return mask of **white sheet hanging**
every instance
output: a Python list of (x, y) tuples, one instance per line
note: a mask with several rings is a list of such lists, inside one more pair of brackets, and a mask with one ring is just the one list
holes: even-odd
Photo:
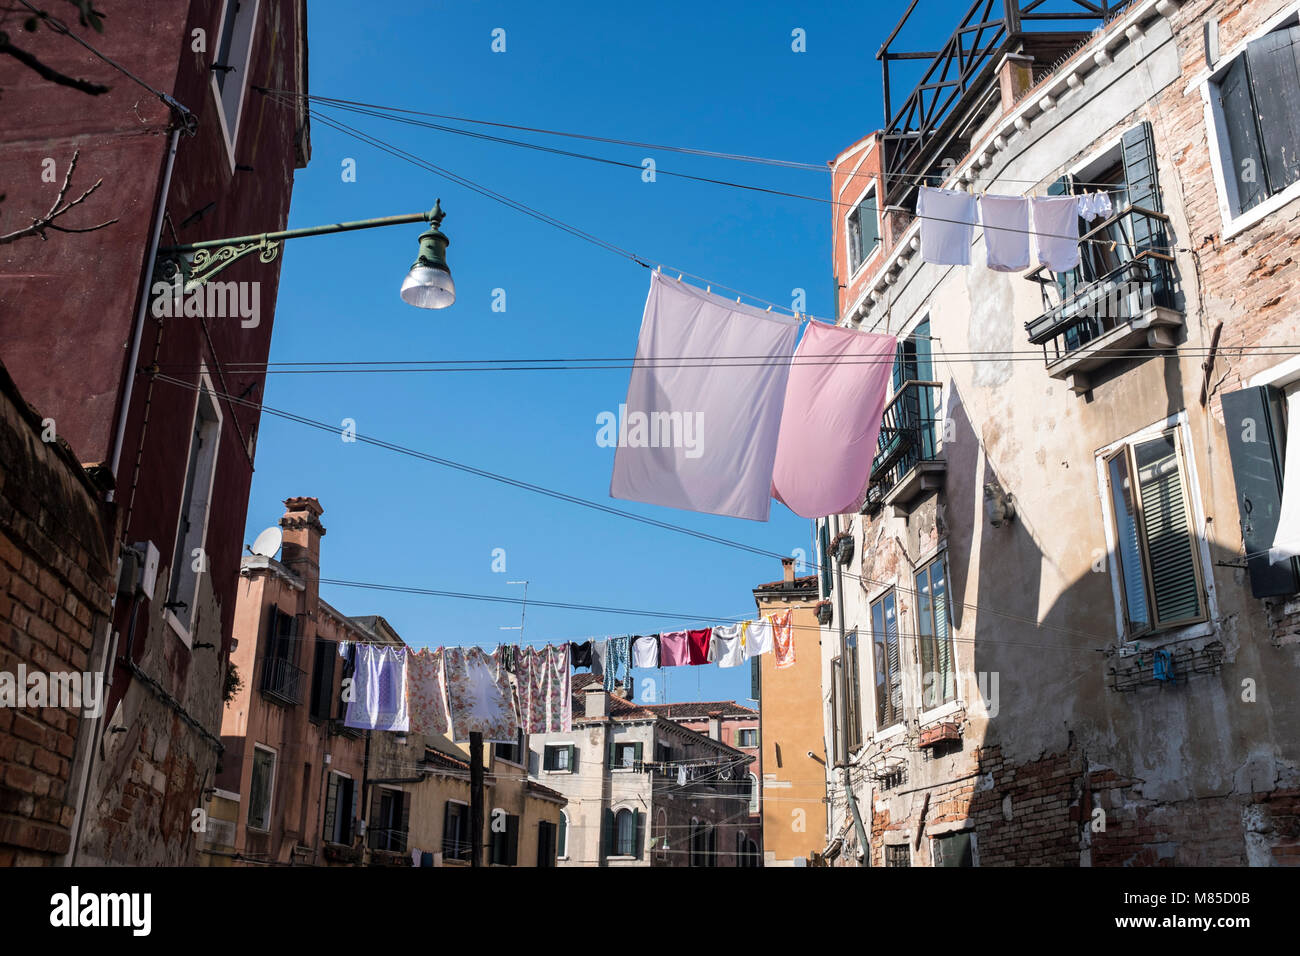
[(1068, 272), (1080, 264), (1079, 235), (1079, 207), (1078, 196), (1062, 196), (1032, 197), (1031, 202), (1034, 233), (1040, 264), (1045, 265), (1053, 272)]
[(978, 200), (989, 269), (1001, 272), (1014, 272), (1028, 269), (1030, 262), (1030, 220), (1028, 199), (1024, 197), (986, 194)]
[(942, 265), (970, 265), (970, 252), (977, 215), (976, 196), (965, 192), (920, 186), (917, 201), (917, 216), (921, 221), (921, 257), (923, 262)]

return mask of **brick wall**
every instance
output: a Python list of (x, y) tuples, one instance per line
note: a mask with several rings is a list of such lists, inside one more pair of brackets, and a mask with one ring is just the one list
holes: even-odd
[[(32, 672), (87, 672), (96, 638), (103, 634), (113, 592), (112, 528), (97, 495), (66, 444), (42, 441), (42, 417), (24, 403), (5, 368), (0, 364), (0, 670), (16, 682), (20, 663)], [(55, 864), (69, 849), (76, 802), (73, 763), (82, 722), (80, 711), (69, 708), (0, 706), (0, 866)]]

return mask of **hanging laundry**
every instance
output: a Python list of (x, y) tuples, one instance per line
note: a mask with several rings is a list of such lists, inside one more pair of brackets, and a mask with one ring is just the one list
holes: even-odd
[(1089, 222), (1099, 218), (1108, 218), (1112, 215), (1113, 209), (1109, 193), (1105, 192), (1089, 192), (1078, 196), (1079, 216)]
[(375, 644), (356, 644), (355, 649), (355, 667), (344, 725), (351, 728), (406, 732), (409, 728), (407, 689), (407, 652), (405, 647)]
[(517, 679), (521, 726), (525, 733), (532, 734), (570, 732), (572, 725), (572, 705), (570, 645), (562, 644), (537, 648), (529, 647), (520, 649)]
[(592, 642), (592, 651), (591, 670), (592, 674), (598, 676), (603, 680), (606, 673), (606, 664), (608, 649), (608, 639)]
[[(597, 443), (617, 447), (610, 489), (611, 497), (688, 510), (766, 521), (770, 510), (770, 485), (791, 354), (797, 337), (798, 323), (714, 295), (653, 272), (626, 401), (616, 416), (606, 411)], [(736, 355), (753, 356), (741, 364), (727, 359)], [(683, 355), (695, 359), (686, 365), (677, 360)]]
[(772, 628), (770, 622), (760, 619), (761, 620), (744, 622), (743, 631), (743, 655), (746, 660), (772, 651)]
[(446, 699), (443, 665), (444, 648), (420, 650), (409, 654), (407, 660), (407, 681), (410, 731), (415, 733), (447, 736), (450, 732), (450, 715)]
[(632, 647), (633, 666), (637, 668), (658, 668), (659, 664), (659, 635), (651, 635), (649, 636), (638, 636), (633, 640)]
[[(893, 336), (870, 334), (814, 321), (809, 323), (796, 353), (788, 383), (771, 492), (800, 517), (815, 518), (860, 511), (877, 448), (877, 442), (897, 344)], [(809, 356), (801, 365), (800, 355)]]
[(792, 610), (787, 610), (767, 616), (771, 624), (776, 660), (775, 666), (779, 669), (790, 667), (796, 663), (792, 617)]
[(711, 659), (721, 667), (733, 667), (741, 665), (744, 661), (742, 638), (744, 627), (742, 623), (737, 623), (720, 627), (713, 628), (712, 637)]
[(984, 195), (978, 200), (986, 250), (988, 269), (1001, 272), (1013, 272), (1028, 269), (1030, 264), (1030, 220), (1028, 199), (1018, 196)]
[(712, 628), (687, 630), (689, 645), (689, 664), (694, 665), (703, 665), (711, 662), (711, 650)]
[(592, 641), (587, 641), (580, 643), (570, 643), (570, 649), (572, 666), (575, 668), (583, 667), (588, 668), (592, 668)]
[(687, 774), (685, 766), (679, 766), (678, 769), (677, 781), (679, 787), (684, 787), (687, 782)]
[(969, 265), (970, 252), (977, 215), (976, 197), (967, 192), (920, 186), (915, 213), (921, 221), (921, 257), (923, 262), (942, 265)]
[(444, 649), (444, 666), (448, 702), (453, 724), (453, 740), (466, 741), (471, 732), (481, 733), (485, 742), (516, 743), (519, 721), (507, 673), (498, 661), (478, 647), (449, 647)]
[(661, 633), (660, 640), (660, 667), (666, 667), (687, 665), (691, 663), (689, 641), (687, 631)]
[(1079, 213), (1078, 196), (1031, 197), (1033, 227), (1040, 264), (1045, 265), (1053, 272), (1067, 272), (1077, 267), (1080, 261), (1079, 240)]
[(608, 639), (605, 643), (606, 648), (604, 666), (604, 687), (611, 691), (620, 685), (631, 688), (631, 680), (630, 637), (624, 636)]

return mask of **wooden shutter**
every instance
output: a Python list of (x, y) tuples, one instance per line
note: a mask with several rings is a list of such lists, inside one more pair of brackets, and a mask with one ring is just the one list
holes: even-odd
[(899, 650), (897, 609), (895, 596), (891, 593), (884, 601), (889, 693), (888, 700), (888, 727), (901, 720), (901, 664)]
[(616, 765), (615, 759), (616, 757), (616, 750), (615, 739), (611, 729), (608, 733), (607, 744), (607, 767), (612, 770)]
[(956, 698), (956, 668), (953, 641), (950, 633), (947, 600), (946, 565), (942, 557), (930, 566), (931, 594), (934, 616), (934, 624), (938, 669), (941, 676), (941, 701), (946, 702)]
[(613, 810), (607, 808), (603, 810), (603, 819), (602, 824), (603, 828), (602, 841), (602, 845), (606, 856), (610, 856), (615, 854), (616, 831), (615, 824), (615, 818)]
[(819, 525), (819, 531), (820, 571), (823, 597), (830, 596), (832, 586), (829, 540), (830, 540), (829, 525), (828, 520), (823, 520)]
[(1140, 526), (1156, 626), (1164, 627), (1196, 620), (1203, 616), (1196, 548), (1197, 541), (1185, 485), (1177, 431), (1170, 431), (1155, 439), (1135, 444), (1132, 449), (1140, 499)]
[(637, 772), (641, 771), (643, 767), (643, 742), (637, 742), (634, 744), (633, 765)]
[(917, 613), (916, 618), (921, 674), (922, 710), (932, 709), (941, 702), (935, 644), (933, 608), (929, 567), (925, 567), (915, 576)]
[(834, 759), (837, 764), (845, 763), (844, 742), (842, 728), (842, 715), (841, 704), (843, 681), (843, 664), (841, 658), (837, 657), (831, 660), (831, 721), (833, 736), (833, 749)]
[(855, 631), (850, 635), (847, 645), (847, 658), (844, 671), (845, 687), (846, 750), (851, 751), (856, 749), (861, 745), (860, 691), (857, 640)]
[[(1152, 125), (1148, 122), (1143, 122), (1125, 132), (1122, 138), (1122, 155), (1128, 194), (1128, 204), (1155, 212), (1162, 212)], [(1143, 250), (1165, 251), (1158, 247), (1165, 246), (1164, 231), (1160, 223), (1136, 215), (1131, 218), (1133, 255)]]
[(328, 774), (327, 792), (323, 828), (323, 839), (329, 842), (336, 842), (335, 826), (338, 808), (337, 804), (339, 793), (339, 777), (332, 772)]
[(642, 853), (645, 824), (645, 814), (639, 810), (634, 812), (634, 833), (632, 851), (632, 855), (637, 858), (641, 857)]
[(360, 792), (354, 780), (347, 778), (347, 784), (346, 793), (350, 793), (350, 800), (347, 801), (348, 813), (344, 844), (352, 845), (356, 830), (356, 822), (358, 818)]
[(504, 861), (508, 866), (515, 866), (518, 862), (518, 843), (520, 818), (516, 815), (506, 815), (506, 831), (504, 835), (505, 848)]
[(399, 852), (405, 852), (407, 848), (407, 836), (409, 832), (411, 801), (411, 794), (407, 792), (401, 792), (401, 807), (399, 827), (399, 832), (396, 836), (397, 845), (389, 847)]
[(1268, 553), (1276, 534), (1284, 485), (1285, 435), (1283, 424), (1282, 395), (1278, 390), (1262, 386), (1227, 393), (1222, 396), (1225, 427), (1238, 501), (1240, 523), (1253, 596), (1258, 598), (1293, 594), (1300, 590), (1300, 577), (1296, 559), (1270, 564)]
[(458, 859), (458, 848), (456, 844), (456, 836), (453, 824), (453, 803), (447, 802), (444, 806), (443, 835), (442, 842), (442, 851), (445, 858)]
[(576, 745), (567, 745), (568, 757), (568, 764), (567, 769), (571, 772), (576, 772), (576, 764), (577, 750)]
[(1300, 179), (1300, 25), (1278, 29), (1248, 44), (1246, 57), (1248, 64), (1254, 110), (1262, 140), (1262, 151), (1269, 193), (1277, 193)]
[(1265, 165), (1259, 130), (1251, 92), (1247, 56), (1241, 56), (1234, 61), (1218, 85), (1220, 113), (1226, 128), (1230, 157), (1224, 164), (1224, 177), (1235, 182), (1237, 193), (1237, 214), (1245, 213), (1268, 196)]

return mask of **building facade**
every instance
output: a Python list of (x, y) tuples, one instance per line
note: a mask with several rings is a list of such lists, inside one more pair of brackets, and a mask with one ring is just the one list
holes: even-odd
[(754, 762), (747, 768), (743, 790), (749, 805), (748, 817), (729, 826), (722, 834), (721, 839), (734, 844), (737, 857), (745, 866), (760, 866), (762, 859), (762, 774), (759, 712), (731, 701), (706, 701), (642, 706), (646, 709), (691, 730), (722, 742), (752, 757)]
[(592, 674), (576, 674), (572, 684), (574, 699), (572, 732), (532, 735), (529, 739), (528, 770), (530, 778), (562, 794), (567, 799), (560, 836), (559, 861), (561, 866), (658, 867), (698, 867), (753, 865), (752, 853), (737, 838), (750, 819), (747, 780), (753, 756), (610, 692)]
[[(104, 714), (79, 728), (69, 862), (162, 865), (194, 864), (201, 843), (191, 826), (203, 793), (214, 786), (240, 567), (241, 540), (255, 455), (258, 412), (230, 396), (261, 398), (262, 373), (227, 373), (228, 363), (262, 363), (268, 355), (278, 280), (278, 261), (240, 260), (221, 275), (235, 295), (216, 308), (160, 318), (154, 268), (159, 247), (284, 228), (296, 169), (306, 165), (310, 151), (306, 113), (271, 101), (254, 90), (258, 84), (306, 92), (306, 5), (304, 0), (162, 0), (115, 9), (99, 34), (75, 23), (69, 28), (136, 76), (140, 84), (53, 29), (21, 34), (23, 47), (56, 73), (109, 88), (99, 95), (46, 79), (6, 58), (0, 131), (0, 178), (5, 184), (0, 235), (8, 236), (64, 201), (83, 200), (33, 236), (0, 243), (0, 358), (51, 434), (69, 445), (109, 506), (110, 562), (119, 579), (106, 632), (109, 666)], [(25, 13), (4, 13), (10, 36), (18, 36)]]
[(778, 669), (774, 653), (750, 658), (757, 670), (756, 681), (761, 717), (762, 813), (764, 866), (804, 866), (815, 860), (826, 847), (826, 747), (823, 734), (820, 627), (816, 613), (820, 602), (816, 576), (796, 576), (794, 559), (783, 559), (783, 578), (752, 589), (760, 617), (791, 611), (795, 651), (795, 664)]
[[(835, 614), (821, 632), (833, 862), (850, 865), (1263, 865), (1300, 863), (1300, 752), (1295, 561), (1267, 562), (1284, 486), (1284, 405), (1297, 378), (1296, 362), (1266, 348), (1291, 342), (1298, 325), (1289, 293), (1300, 276), (1300, 184), (1294, 104), (1300, 88), (1294, 57), (1300, 25), (1294, 0), (1149, 0), (1095, 5), (1052, 3), (1051, 10), (1085, 14), (1063, 33), (1025, 15), (1036, 5), (1007, 0), (1000, 15), (937, 90), (923, 77), (945, 60), (922, 60), (918, 83), (901, 103), (888, 100), (909, 60), (885, 44), (886, 125), (833, 164), (840, 194), (867, 197), (834, 220), (840, 324), (899, 337), (894, 379), (863, 512), (818, 522), (823, 565), (834, 570), (819, 585)], [(975, 232), (969, 266), (924, 263), (915, 201), (920, 184), (1015, 196), (1108, 193), (1114, 208), (1083, 224), (1078, 268), (990, 270), (984, 233)]]

